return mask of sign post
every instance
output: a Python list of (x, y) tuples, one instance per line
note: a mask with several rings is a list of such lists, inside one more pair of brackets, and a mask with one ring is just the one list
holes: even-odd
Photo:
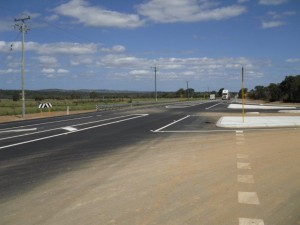
[(242, 121), (244, 124), (244, 67), (242, 67)]
[(40, 107), (41, 113), (42, 115), (42, 109), (44, 108), (48, 108), (48, 114), (50, 117), (50, 109), (52, 108), (52, 104), (50, 103), (40, 103), (38, 107), (39, 109)]

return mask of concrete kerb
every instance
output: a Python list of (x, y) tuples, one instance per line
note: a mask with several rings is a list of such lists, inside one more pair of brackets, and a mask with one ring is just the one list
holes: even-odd
[(258, 116), (244, 117), (244, 123), (242, 116), (224, 116), (219, 119), (216, 125), (216, 126), (224, 128), (255, 128), (286, 127), (300, 127), (300, 116)]

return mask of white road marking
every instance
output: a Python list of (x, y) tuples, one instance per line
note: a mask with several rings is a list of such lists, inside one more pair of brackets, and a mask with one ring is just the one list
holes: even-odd
[(0, 147), (0, 149), (3, 149), (11, 147), (25, 144), (35, 142), (42, 140), (48, 139), (56, 137), (73, 133), (78, 132), (95, 128), (104, 126), (118, 123), (135, 119), (147, 116), (150, 114), (136, 114), (134, 115), (136, 116), (125, 119), (120, 120), (107, 123), (93, 126), (81, 129), (79, 129), (76, 131), (71, 131), (59, 134), (48, 136), (40, 138), (34, 139), (27, 141), (17, 143), (9, 145), (3, 146)]
[(151, 132), (160, 133), (207, 133), (222, 132), (236, 132), (233, 130), (184, 130), (180, 131), (180, 130), (175, 131), (173, 130), (165, 131), (159, 130), (161, 131), (154, 130), (156, 131), (150, 130)]
[(226, 108), (233, 109), (242, 109), (243, 106), (246, 109), (283, 109), (281, 110), (288, 109), (296, 109), (296, 107), (292, 106), (276, 106), (272, 105), (274, 106), (268, 105), (246, 105), (242, 106), (242, 104), (231, 104)]
[(218, 103), (214, 105), (209, 107), (205, 108), (207, 110), (212, 108), (220, 104), (221, 104), (223, 103)]
[(260, 219), (248, 218), (239, 218), (239, 225), (264, 225), (264, 221)]
[[(35, 134), (43, 133), (56, 130), (62, 129), (63, 128), (59, 127), (57, 128), (56, 128), (45, 130), (40, 131), (36, 132), (30, 133), (19, 135), (13, 136), (2, 138), (1, 137), (0, 141), (3, 140), (15, 138), (20, 137), (26, 136), (30, 135)], [(109, 121), (110, 120), (122, 118), (131, 116), (133, 115), (127, 115), (123, 116), (116, 117), (100, 120), (98, 120), (84, 123), (76, 124), (72, 125), (72, 127), (80, 126), (89, 124), (93, 123), (97, 123), (105, 121)], [(135, 115), (140, 115), (138, 114), (132, 114)]]
[(251, 167), (250, 163), (247, 163), (237, 162), (237, 168), (240, 169), (251, 169)]
[(249, 183), (253, 184), (254, 182), (254, 180), (253, 175), (238, 175), (237, 180), (239, 181), (237, 182), (244, 183)]
[(154, 132), (158, 132), (172, 125), (174, 125), (174, 124), (179, 122), (191, 116), (189, 115), (185, 117), (184, 117), (169, 124), (165, 126), (153, 131)]
[(72, 132), (76, 131), (79, 129), (69, 126), (65, 127), (62, 127), (62, 129)]
[(260, 204), (257, 193), (255, 192), (238, 192), (238, 202), (242, 204), (247, 204), (258, 205)]
[(21, 126), (14, 127), (2, 129), (1, 128), (0, 132), (3, 131), (11, 129), (16, 129), (35, 126), (41, 125), (50, 124), (56, 123), (69, 121), (76, 120), (84, 119), (94, 117), (92, 116), (85, 116), (87, 117), (83, 117), (68, 119), (56, 121), (47, 122), (34, 124), (25, 125)]
[(236, 140), (242, 141), (246, 140), (245, 139), (244, 135), (236, 135)]
[(36, 128), (29, 128), (27, 129), (19, 129), (5, 130), (0, 131), (0, 133), (8, 133), (13, 132), (11, 133), (19, 132), (23, 132), (34, 131), (38, 129)]
[(240, 159), (245, 159), (249, 157), (247, 154), (237, 154), (237, 158)]

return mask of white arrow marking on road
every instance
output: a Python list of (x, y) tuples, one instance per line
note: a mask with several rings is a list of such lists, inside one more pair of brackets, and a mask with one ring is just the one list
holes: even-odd
[(62, 127), (62, 129), (72, 132), (76, 131), (79, 129), (69, 126), (65, 127)]

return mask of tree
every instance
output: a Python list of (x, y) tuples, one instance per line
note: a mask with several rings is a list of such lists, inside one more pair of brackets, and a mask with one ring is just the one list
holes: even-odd
[(267, 89), (263, 86), (255, 86), (254, 90), (251, 93), (251, 97), (255, 99), (267, 99), (266, 90)]
[(282, 81), (279, 86), (283, 94), (283, 101), (288, 102), (300, 102), (300, 75), (296, 75), (298, 76), (287, 76), (286, 75), (285, 80)]
[(90, 92), (89, 97), (92, 99), (96, 99), (98, 96), (99, 95), (95, 92)]
[(177, 91), (176, 92), (176, 97), (178, 97), (182, 98), (185, 94), (185, 90), (182, 88)]
[[(238, 97), (241, 98), (242, 98), (242, 90), (241, 88), (238, 94)], [(248, 89), (246, 88), (244, 88), (244, 97), (247, 95), (248, 91)]]
[(18, 92), (14, 92), (13, 96), (12, 97), (13, 101), (19, 101), (20, 99), (20, 94)]
[(269, 101), (273, 102), (276, 101), (280, 100), (281, 98), (282, 93), (280, 88), (279, 85), (272, 83), (271, 82), (267, 88), (268, 90), (268, 95)]
[(221, 97), (222, 95), (222, 91), (223, 93), (224, 88), (221, 88), (218, 92), (218, 96)]
[(35, 101), (39, 101), (39, 102), (44, 100), (44, 97), (42, 96), (36, 96), (34, 97)]
[(195, 92), (196, 91), (192, 88), (188, 88), (187, 90), (186, 88), (187, 97), (189, 97), (189, 98), (193, 97), (193, 96)]

